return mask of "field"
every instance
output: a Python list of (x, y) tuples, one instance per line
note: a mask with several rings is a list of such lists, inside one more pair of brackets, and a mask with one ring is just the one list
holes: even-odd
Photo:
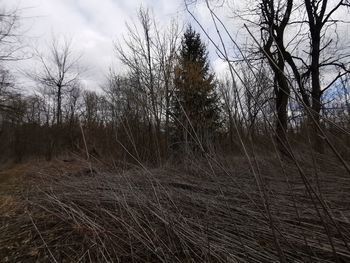
[(316, 155), (314, 161), (299, 157), (298, 165), (291, 160), (281, 161), (275, 156), (258, 155), (250, 162), (241, 156), (222, 157), (208, 156), (152, 169), (123, 163), (103, 163), (97, 160), (88, 162), (76, 157), (48, 162), (38, 161), (3, 169), (0, 176), (1, 219), (0, 232), (0, 262), (278, 262), (350, 262), (350, 179), (346, 171), (334, 160)]

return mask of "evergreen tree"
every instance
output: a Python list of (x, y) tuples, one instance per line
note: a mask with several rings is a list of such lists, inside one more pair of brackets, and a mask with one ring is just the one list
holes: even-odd
[(220, 127), (219, 114), (219, 100), (216, 91), (215, 75), (210, 70), (209, 66), (208, 55), (205, 44), (201, 41), (199, 32), (197, 33), (189, 26), (183, 36), (178, 62), (175, 72), (175, 87), (173, 101), (174, 133), (174, 137), (176, 141), (184, 142), (186, 147), (190, 145), (195, 146), (199, 142), (204, 146), (212, 138), (215, 132)]

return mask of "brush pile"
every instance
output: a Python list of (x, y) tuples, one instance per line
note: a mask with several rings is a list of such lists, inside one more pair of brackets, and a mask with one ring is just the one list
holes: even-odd
[(226, 160), (209, 157), (205, 160), (189, 160), (176, 167), (167, 167), (149, 170), (144, 167), (124, 170), (99, 164), (92, 165), (79, 161), (43, 165), (33, 168), (26, 178), (26, 188), (22, 191), (21, 204), (16, 215), (6, 222), (1, 218), (0, 253), (3, 262), (279, 262), (350, 262), (350, 180), (346, 172), (330, 160), (322, 160), (319, 169), (303, 164), (300, 172), (295, 164), (277, 162), (275, 158), (260, 158), (252, 164), (240, 158)]

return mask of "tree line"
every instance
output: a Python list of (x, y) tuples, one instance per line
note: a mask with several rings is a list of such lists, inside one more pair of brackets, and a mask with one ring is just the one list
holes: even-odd
[[(80, 56), (73, 52), (72, 42), (63, 38), (54, 39), (45, 54), (34, 48), (33, 57), (36, 67), (25, 72), (26, 78), (35, 83), (35, 89), (28, 94), (18, 90), (16, 80), (6, 66), (6, 59), (20, 59), (14, 55), (20, 48), (11, 50), (7, 45), (9, 39), (17, 42), (15, 31), (18, 18), (16, 13), (7, 12), (2, 27), (0, 44), (3, 51), (0, 90), (0, 136), (2, 157), (19, 161), (32, 156), (44, 157), (48, 159), (66, 152), (79, 152), (95, 158), (101, 157), (122, 160), (147, 161), (153, 164), (161, 164), (168, 159), (194, 154), (206, 154), (212, 152), (241, 152), (246, 142), (266, 148), (273, 147), (268, 141), (272, 138), (283, 153), (288, 153), (289, 140), (307, 143), (311, 140), (314, 151), (324, 152), (324, 141), (333, 146), (333, 138), (328, 135), (337, 131), (338, 139), (348, 135), (349, 121), (349, 77), (348, 54), (340, 49), (328, 56), (326, 52), (334, 45), (331, 36), (327, 35), (331, 27), (340, 22), (334, 16), (335, 12), (350, 5), (347, 1), (340, 1), (330, 9), (329, 1), (284, 1), (262, 0), (247, 11), (251, 14), (245, 26), (253, 41), (243, 49), (240, 45), (241, 57), (235, 60), (229, 57), (225, 42), (220, 47), (208, 37), (228, 67), (227, 76), (216, 76), (211, 66), (206, 39), (189, 24), (183, 28), (174, 19), (167, 28), (160, 28), (148, 9), (139, 9), (137, 23), (127, 25), (128, 32), (121, 42), (115, 43), (115, 51), (124, 71), (111, 70), (105, 83), (93, 90), (88, 90), (83, 87), (81, 80), (83, 73), (80, 66)], [(223, 32), (230, 33), (210, 5), (209, 1), (205, 1), (221, 41)], [(286, 43), (287, 30), (293, 30), (299, 26), (296, 36)], [(325, 81), (323, 74), (327, 68), (332, 68), (334, 74), (328, 74)], [(296, 12), (306, 12), (303, 21)], [(297, 55), (298, 46), (305, 55)]]

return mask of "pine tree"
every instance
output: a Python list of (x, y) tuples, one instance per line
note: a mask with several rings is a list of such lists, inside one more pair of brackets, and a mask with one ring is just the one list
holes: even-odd
[(189, 26), (183, 36), (178, 62), (175, 72), (175, 87), (173, 99), (174, 135), (175, 140), (185, 143), (185, 148), (192, 144), (192, 149), (197, 146), (199, 142), (205, 146), (213, 136), (220, 125), (219, 116), (219, 100), (216, 91), (215, 75), (210, 71), (208, 57), (205, 44), (201, 41), (199, 32), (198, 34)]

